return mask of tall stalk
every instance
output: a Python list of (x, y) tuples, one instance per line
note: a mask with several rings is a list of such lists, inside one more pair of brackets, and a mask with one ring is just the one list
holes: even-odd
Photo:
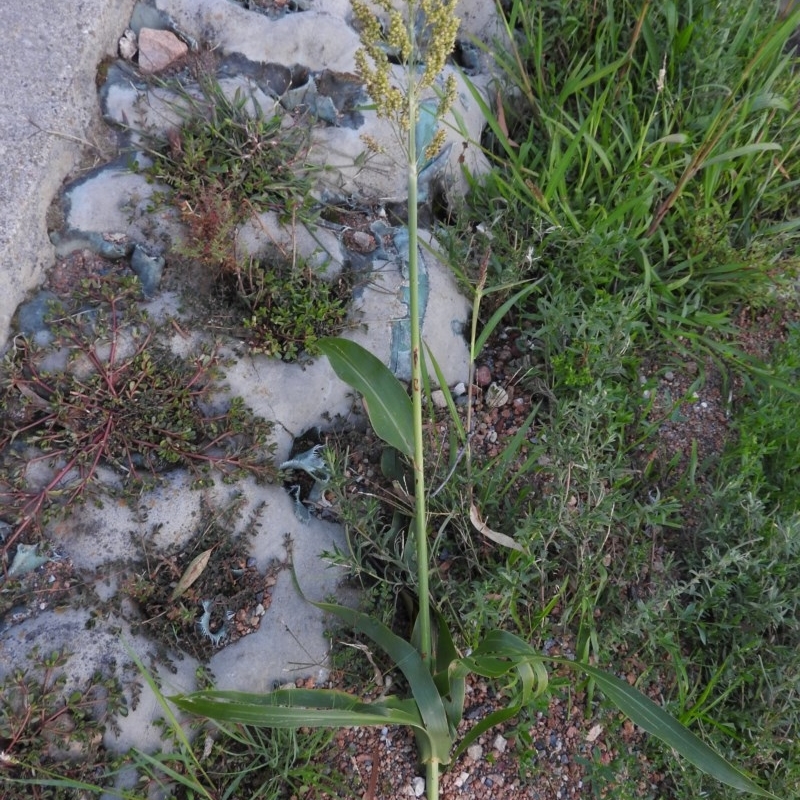
[[(415, 506), (414, 531), (417, 559), (419, 600), (418, 626), (420, 638), (420, 653), (433, 669), (429, 591), (427, 532), (427, 518), (422, 413), (421, 330), (419, 307), (418, 218), (417, 200), (418, 190), (418, 170), (414, 130), (410, 127), (407, 143), (409, 258), (408, 262), (409, 280), (409, 299), (411, 354), (411, 378), (414, 450), (412, 461), (413, 465)], [(407, 100), (410, 120), (415, 119), (418, 112), (418, 100), (414, 83), (410, 81)]]
[[(413, 534), (416, 548), (419, 609), (416, 623), (420, 656), (432, 673), (434, 668), (429, 589), (429, 566), (424, 445), (423, 440), (421, 327), (419, 297), (418, 198), (418, 176), (422, 162), (435, 156), (444, 141), (444, 131), (440, 129), (430, 142), (417, 141), (417, 130), (423, 93), (432, 91), (454, 46), (459, 21), (455, 14), (456, 0), (407, 0), (404, 15), (387, 0), (377, 0), (377, 5), (390, 17), (384, 33), (371, 11), (361, 0), (352, 0), (353, 11), (361, 26), (362, 47), (356, 55), (357, 70), (365, 83), (378, 115), (389, 119), (394, 123), (405, 158), (408, 196), (407, 203), (409, 248), (408, 260), (411, 355), (411, 389), (413, 432), (414, 515)], [(452, 104), (456, 94), (455, 78), (451, 75), (438, 93), (439, 101), (435, 113), (437, 119), (441, 118)], [(426, 794), (432, 800), (438, 797), (439, 762), (432, 760), (426, 763)], [(405, 86), (398, 87), (392, 84), (393, 76), (387, 53), (391, 48), (405, 67)]]
[[(430, 142), (417, 141), (417, 128), (423, 94), (432, 92), (453, 49), (459, 22), (455, 14), (456, 0), (408, 0), (403, 14), (387, 0), (377, 0), (377, 5), (388, 14), (388, 24), (383, 31), (371, 10), (360, 0), (352, 0), (353, 11), (360, 24), (362, 47), (356, 55), (357, 70), (365, 83), (378, 115), (392, 120), (399, 138), (407, 172), (409, 254), (408, 258), (413, 438), (413, 464), (415, 508), (413, 532), (416, 546), (419, 598), (418, 630), (420, 654), (433, 671), (428, 561), (426, 496), (422, 412), (422, 367), (419, 299), (418, 226), (418, 175), (422, 163), (436, 154), (444, 141), (444, 130), (439, 130)], [(442, 117), (452, 104), (456, 90), (454, 77), (450, 76), (438, 92), (439, 102), (434, 114), (437, 119)], [(392, 83), (394, 77), (387, 51), (393, 51), (405, 68), (404, 85), (399, 87)], [(376, 143), (369, 141), (369, 146), (378, 147)]]
[[(411, 389), (413, 420), (413, 459), (415, 514), (413, 527), (416, 547), (419, 606), (417, 622), (420, 654), (432, 672), (436, 668), (432, 653), (431, 619), (430, 608), (427, 515), (424, 448), (423, 439), (422, 404), (421, 323), (419, 310), (418, 215), (418, 171), (416, 139), (414, 129), (410, 127), (407, 142), (409, 255), (408, 259), (410, 332), (411, 346)], [(439, 800), (439, 763), (430, 760), (426, 765), (426, 793), (428, 800)], [(407, 99), (409, 119), (416, 120), (418, 112), (418, 99), (414, 82), (410, 80)]]

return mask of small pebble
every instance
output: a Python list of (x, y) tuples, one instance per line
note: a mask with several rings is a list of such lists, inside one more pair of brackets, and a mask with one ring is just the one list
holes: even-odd
[(673, 381), (675, 377), (674, 372), (670, 371), (665, 372), (664, 376), (664, 380), (668, 382), (672, 382)]
[(433, 404), (436, 408), (443, 409), (447, 407), (447, 403), (445, 393), (441, 390), (434, 390), (431, 394), (431, 400)]
[(421, 797), (425, 791), (425, 782), (424, 778), (417, 776), (412, 781), (412, 786), (415, 797)]
[(505, 753), (507, 746), (507, 741), (501, 734), (497, 734), (494, 739), (492, 743), (492, 748), (501, 754)]
[(485, 399), (486, 405), (490, 408), (498, 408), (507, 404), (509, 400), (509, 396), (507, 391), (503, 387), (496, 383), (492, 383), (486, 391), (486, 395)]
[(485, 387), (491, 383), (492, 379), (491, 371), (488, 366), (482, 365), (477, 368), (475, 375), (475, 381), (478, 386)]
[(465, 384), (462, 382), (460, 382), (454, 386), (452, 390), (452, 395), (455, 397), (459, 397), (465, 395), (467, 390)]
[(476, 762), (481, 760), (483, 756), (483, 747), (479, 744), (473, 744), (467, 748), (467, 754), (472, 760)]
[(373, 236), (363, 231), (355, 231), (352, 236), (354, 242), (361, 250), (368, 251), (375, 249), (376, 244)]
[(119, 53), (122, 58), (128, 61), (132, 61), (138, 49), (136, 33), (128, 27), (124, 32), (119, 41)]

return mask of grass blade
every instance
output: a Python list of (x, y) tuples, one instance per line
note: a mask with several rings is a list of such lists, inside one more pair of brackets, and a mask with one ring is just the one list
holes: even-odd
[(410, 710), (388, 702), (364, 703), (346, 692), (327, 689), (285, 689), (262, 694), (233, 691), (208, 690), (168, 698), (177, 706), (185, 711), (222, 722), (250, 725), (261, 727), (293, 729), (304, 727), (336, 727), (395, 724), (417, 726), (422, 723), (419, 715)]
[(552, 661), (584, 672), (591, 677), (606, 697), (637, 725), (666, 744), (699, 769), (717, 780), (740, 791), (778, 800), (772, 793), (760, 787), (745, 774), (730, 764), (678, 721), (640, 692), (618, 678), (590, 665), (557, 658)]
[(492, 315), (483, 328), (480, 335), (476, 339), (471, 357), (473, 361), (479, 356), (488, 339), (494, 331), (499, 323), (504, 319), (509, 310), (529, 296), (543, 279), (540, 279), (529, 283), (503, 303)]
[(334, 615), (368, 637), (386, 652), (396, 666), (402, 671), (408, 682), (429, 741), (430, 752), (419, 753), (424, 763), (431, 761), (443, 764), (449, 764), (451, 740), (447, 716), (440, 696), (427, 662), (430, 656), (425, 660), (410, 643), (395, 634), (381, 622), (359, 611), (333, 603), (315, 602), (315, 606)]

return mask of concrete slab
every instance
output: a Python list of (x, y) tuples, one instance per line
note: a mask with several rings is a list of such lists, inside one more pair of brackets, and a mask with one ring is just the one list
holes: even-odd
[[(69, 559), (85, 586), (81, 601), (62, 611), (39, 603), (23, 621), (0, 620), (0, 674), (25, 663), (32, 647), (69, 650), (68, 672), (77, 686), (96, 670), (130, 669), (131, 661), (126, 645), (156, 671), (167, 694), (193, 689), (196, 661), (134, 631), (138, 612), (120, 590), (125, 580), (120, 564), (140, 564), (142, 539), (161, 556), (176, 552), (196, 536), (203, 500), (214, 509), (226, 506), (233, 492), (241, 493), (244, 516), (263, 508), (258, 531), (249, 543), (247, 563), (265, 576), (272, 563), (281, 565), (257, 630), (233, 642), (217, 641), (209, 665), (219, 688), (264, 691), (301, 675), (324, 679), (329, 644), (324, 616), (295, 589), (285, 565), (288, 541), (298, 579), (309, 599), (352, 599), (341, 586), (342, 570), (328, 566), (320, 552), (346, 549), (343, 527), (312, 517), (304, 522), (281, 484), (261, 485), (250, 479), (193, 492), (189, 475), (176, 470), (129, 507), (109, 496), (103, 506), (87, 505), (44, 527), (53, 560)], [(116, 135), (100, 119), (95, 78), (98, 61), (111, 54), (131, 18), (134, 1), (73, 0), (57, 25), (52, 25), (52, 3), (35, 1), (0, 6), (0, 29), (19, 46), (0, 49), (0, 68), (6, 90), (0, 102), (0, 152), (6, 172), (0, 190), (0, 342), (5, 341), (16, 306), (52, 265), (55, 252), (47, 234), (48, 207), (67, 174), (72, 176), (58, 209), (58, 256), (87, 247), (105, 255), (111, 241), (119, 264), (139, 245), (161, 255), (180, 243), (184, 232), (176, 212), (151, 207), (154, 188), (118, 158)], [(288, 230), (274, 213), (255, 218), (239, 232), (241, 247), (252, 255), (267, 246), (291, 249), (334, 274), (357, 261), (368, 274), (353, 304), (350, 335), (389, 364), (402, 379), (408, 379), (408, 236), (403, 226), (391, 227), (384, 212), (363, 235), (376, 241), (371, 255), (346, 249), (344, 224)], [(137, 9), (138, 19), (166, 11), (183, 33), (234, 57), (233, 64), (276, 65), (282, 69), (353, 71), (357, 42), (347, 0), (316, 0), (311, 10), (272, 20), (226, 0), (151, 0)], [(324, 359), (293, 365), (246, 352), (228, 340), (221, 403), (228, 393), (274, 424), (275, 463), (287, 460), (293, 439), (328, 418), (357, 416), (353, 395)], [(341, 125), (335, 109), (331, 119), (318, 115), (315, 145), (340, 200), (404, 201), (405, 179), (395, 157), (348, 169), (363, 151), (362, 130)], [(447, 266), (434, 256), (435, 244), (427, 231), (421, 254), (425, 337), (450, 385), (466, 379), (468, 354), (463, 333), (470, 309)], [(169, 127), (180, 121), (167, 91), (139, 81), (135, 64), (115, 65), (119, 78), (104, 94), (106, 119), (127, 126)], [(136, 711), (120, 721), (121, 734), (106, 736), (106, 745), (115, 750), (159, 748), (158, 728), (152, 723), (162, 712), (154, 694), (145, 686)], [(173, 318), (192, 330), (186, 337), (163, 333), (167, 344), (188, 354), (212, 333), (187, 323), (174, 292), (154, 295), (147, 307), (157, 321)], [(462, 82), (455, 110), (468, 138), (479, 139), (483, 123), (478, 106)], [(459, 193), (462, 156), (472, 171), (481, 168), (461, 146), (461, 132), (451, 133), (449, 184)], [(228, 90), (243, 87), (263, 107), (275, 101), (248, 77), (226, 77)], [(489, 26), (478, 0), (464, 1), (474, 25)], [(111, 485), (122, 480), (109, 466), (104, 479)], [(321, 177), (314, 196), (332, 193)], [(87, 151), (84, 141), (98, 142)], [(173, 662), (174, 674), (162, 667)]]
[(5, 44), (0, 49), (0, 162), (4, 166), (0, 187), (0, 341), (6, 341), (13, 313), (28, 291), (36, 287), (53, 261), (53, 248), (48, 239), (46, 225), (47, 208), (62, 182), (98, 150), (86, 148), (86, 141), (94, 141), (103, 152), (109, 132), (100, 122), (95, 81), (98, 63), (105, 57), (114, 54), (118, 37), (129, 20), (134, 0), (73, 0), (59, 5), (57, 20), (51, 0), (33, 0), (23, 3), (0, 3), (0, 26)]

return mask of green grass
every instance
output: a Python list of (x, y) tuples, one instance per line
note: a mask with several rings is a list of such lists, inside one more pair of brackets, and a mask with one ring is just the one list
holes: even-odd
[(674, 3), (511, 3), (507, 28), (517, 48), (500, 54), (503, 76), (498, 87), (504, 102), (508, 134), (489, 105), (490, 131), (484, 148), (496, 167), (488, 179), (475, 187), (468, 204), (470, 217), (491, 228), (495, 279), (502, 282), (545, 274), (568, 262), (574, 282), (615, 292), (628, 286), (643, 289), (643, 316), (657, 338), (666, 338), (674, 345), (717, 347), (707, 329), (722, 328), (732, 304), (767, 292), (771, 282), (769, 268), (793, 247), (798, 233), (793, 175), (797, 174), (800, 125), (794, 102), (800, 81), (781, 48), (793, 24), (776, 27), (763, 7), (751, 4)]
[[(480, 144), (494, 166), (490, 175), (474, 180), (453, 228), (440, 231), (463, 286), (482, 295), (477, 333), (522, 283), (538, 281), (535, 289), (515, 302), (502, 319), (520, 351), (516, 387), (534, 395), (534, 410), (523, 429), (494, 458), (457, 459), (462, 421), (430, 441), (431, 487), (445, 486), (430, 502), (432, 553), (450, 568), (431, 575), (431, 587), (465, 646), (474, 646), (484, 631), (498, 625), (538, 642), (559, 630), (575, 638), (577, 654), (619, 669), (625, 653), (650, 664), (640, 681), (657, 683), (675, 714), (780, 795), (791, 796), (800, 778), (800, 754), (792, 732), (800, 723), (796, 655), (800, 558), (798, 531), (797, 327), (765, 362), (744, 354), (734, 322), (743, 308), (790, 316), (796, 311), (800, 121), (800, 73), (783, 46), (800, 19), (778, 20), (769, 6), (744, 2), (512, 2), (504, 4), (512, 47), (492, 47), (502, 69), (498, 87), (505, 113), (475, 92), (489, 119), (489, 132)], [(644, 472), (635, 450), (656, 442), (657, 427), (647, 423), (649, 403), (638, 378), (645, 360), (664, 367), (680, 358), (700, 364), (697, 387), (703, 386), (706, 357), (736, 396), (729, 447), (721, 457), (703, 464), (692, 458), (685, 473)], [(416, 589), (404, 537), (407, 508), (352, 495), (344, 515), (353, 543), (351, 562), (381, 606)], [(734, 796), (710, 782), (663, 762), (651, 751), (653, 762), (671, 773), (662, 790), (675, 798)], [(520, 553), (482, 543), (466, 516), (472, 498), (492, 527), (523, 545)], [(477, 288), (481, 261), (487, 265), (487, 285)]]
[[(431, 589), (462, 648), (475, 647), (485, 631), (499, 626), (536, 645), (555, 634), (574, 642), (577, 655), (618, 671), (637, 664), (640, 686), (656, 685), (670, 711), (779, 796), (792, 796), (800, 779), (797, 643), (800, 636), (800, 433), (796, 414), (800, 337), (796, 323), (764, 363), (743, 354), (734, 322), (742, 308), (795, 314), (799, 223), (800, 71), (783, 46), (800, 17), (779, 21), (768, 4), (610, 0), (514, 0), (504, 3), (510, 47), (497, 47), (504, 114), (475, 92), (489, 119), (489, 132), (480, 144), (493, 165), (490, 175), (472, 181), (454, 228), (441, 231), (462, 284), (479, 294), (477, 327), (507, 328), (518, 351), (517, 390), (533, 395), (533, 411), (497, 456), (461, 454), (467, 420), (429, 427), (431, 551), (438, 568), (431, 572)], [(287, 213), (305, 213), (303, 188), (293, 183), (271, 197), (236, 166), (260, 158), (277, 130), (269, 117), (245, 121), (241, 99), (222, 100), (211, 89), (210, 104), (158, 158), (154, 175), (171, 183), (190, 227), (196, 223), (204, 248), (189, 255), (242, 280), (231, 245), (238, 187)], [(413, 613), (416, 566), (407, 533), (411, 510), (401, 490), (384, 493), (378, 472), (403, 488), (407, 470), (395, 454), (385, 453), (368, 493), (349, 492), (346, 447), (332, 454), (332, 482), (352, 548), (335, 559), (349, 564), (383, 619), (402, 628)], [(664, 367), (681, 355), (703, 365), (710, 354), (710, 368), (723, 370), (735, 395), (730, 441), (721, 457), (677, 474), (644, 470), (636, 450), (657, 442), (640, 376), (645, 359)], [(138, 761), (154, 782), (191, 775), (174, 783), (187, 796), (215, 796), (238, 787), (272, 797), (275, 779), (302, 789), (322, 779), (308, 769), (308, 741), (231, 726), (219, 731), (208, 770), (194, 771), (204, 741), (175, 738), (173, 752)], [(678, 799), (734, 797), (730, 792), (648, 749), (650, 763), (668, 775), (659, 796)], [(513, 538), (520, 550), (506, 550), (479, 537), (467, 515), (473, 501), (496, 532)], [(299, 300), (295, 317), (316, 336), (315, 312), (299, 303), (308, 287), (301, 283), (286, 290)], [(247, 312), (254, 321), (271, 286), (259, 280), (249, 285)], [(587, 760), (587, 786), (603, 797), (604, 767)], [(621, 744), (619, 759), (635, 778), (641, 768)], [(492, 316), (516, 291), (534, 282), (498, 319)], [(587, 681), (588, 713), (600, 714), (592, 684)], [(302, 143), (296, 142), (282, 158), (302, 160)], [(485, 257), (487, 285), (474, 288)], [(259, 168), (262, 179), (276, 168), (270, 161)], [(612, 747), (618, 734), (612, 723), (606, 733)]]
[(236, 273), (248, 254), (236, 252), (236, 229), (254, 214), (270, 210), (277, 211), (284, 219), (301, 222), (312, 221), (311, 170), (304, 162), (308, 147), (308, 130), (302, 125), (282, 126), (282, 116), (274, 110), (261, 108), (255, 99), (238, 89), (233, 97), (228, 97), (213, 76), (201, 75), (196, 86), (177, 85), (170, 88), (177, 94), (174, 106), (182, 121), (180, 128), (169, 131), (165, 141), (152, 137), (147, 150), (154, 162), (146, 171), (149, 177), (170, 187), (172, 201), (180, 210), (189, 233), (182, 249), (185, 256), (196, 259), (215, 274), (227, 271)]

